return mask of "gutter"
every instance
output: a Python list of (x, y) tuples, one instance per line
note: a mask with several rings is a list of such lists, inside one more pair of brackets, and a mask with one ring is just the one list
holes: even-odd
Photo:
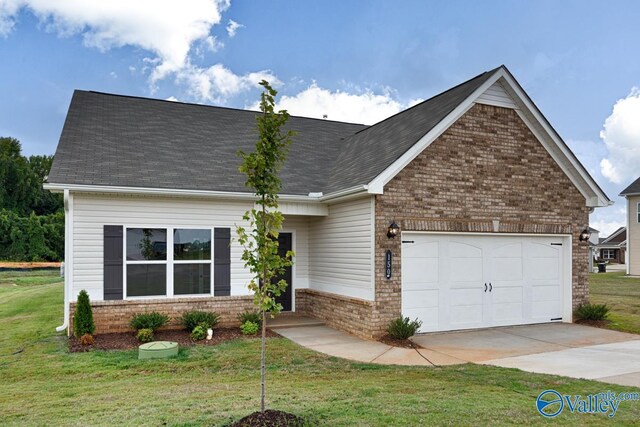
[(56, 332), (61, 332), (68, 329), (68, 323), (70, 311), (70, 293), (72, 277), (72, 264), (72, 225), (71, 214), (72, 206), (72, 197), (68, 189), (64, 189), (64, 201), (65, 223), (65, 240), (64, 291), (64, 317), (62, 325), (56, 327)]

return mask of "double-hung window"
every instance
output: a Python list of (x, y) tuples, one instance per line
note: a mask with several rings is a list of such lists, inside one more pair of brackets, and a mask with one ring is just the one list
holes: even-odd
[(640, 223), (640, 201), (637, 205), (637, 222)]
[(603, 249), (602, 252), (603, 258), (606, 259), (615, 259), (615, 250), (613, 249)]
[(127, 228), (125, 244), (126, 255), (125, 278), (127, 297), (140, 297), (212, 295), (212, 228), (176, 228)]

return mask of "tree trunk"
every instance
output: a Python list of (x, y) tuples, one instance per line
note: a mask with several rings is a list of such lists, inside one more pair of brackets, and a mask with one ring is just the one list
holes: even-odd
[(262, 313), (262, 327), (261, 350), (261, 413), (264, 413), (265, 409), (265, 397), (266, 363), (266, 313), (264, 310)]

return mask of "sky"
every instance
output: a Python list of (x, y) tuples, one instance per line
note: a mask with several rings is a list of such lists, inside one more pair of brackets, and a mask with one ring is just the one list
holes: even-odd
[(458, 1), (345, 1), (123, 0), (0, 0), (0, 136), (11, 136), (21, 140), (24, 154), (54, 154), (74, 88), (240, 108), (255, 108), (259, 93), (258, 81), (266, 78), (279, 90), (279, 106), (292, 114), (371, 124), (492, 68), (505, 64), (614, 203), (612, 207), (596, 209), (589, 221), (604, 237), (625, 223), (625, 202), (617, 194), (640, 175), (640, 25), (640, 1)]

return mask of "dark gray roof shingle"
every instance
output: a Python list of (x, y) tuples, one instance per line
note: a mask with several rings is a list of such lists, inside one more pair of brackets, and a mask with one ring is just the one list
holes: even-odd
[[(258, 112), (75, 90), (47, 182), (58, 184), (68, 184), (246, 192), (245, 178), (238, 170), (239, 160), (236, 154), (238, 150), (252, 151), (257, 137), (256, 118)], [(297, 132), (281, 175), (284, 194), (328, 193), (368, 183), (389, 166), (443, 119), (491, 76), (497, 69), (485, 73), (372, 126), (291, 116), (287, 126)]]
[(640, 194), (640, 177), (639, 177), (624, 190), (620, 193), (620, 197), (621, 196), (636, 194)]

